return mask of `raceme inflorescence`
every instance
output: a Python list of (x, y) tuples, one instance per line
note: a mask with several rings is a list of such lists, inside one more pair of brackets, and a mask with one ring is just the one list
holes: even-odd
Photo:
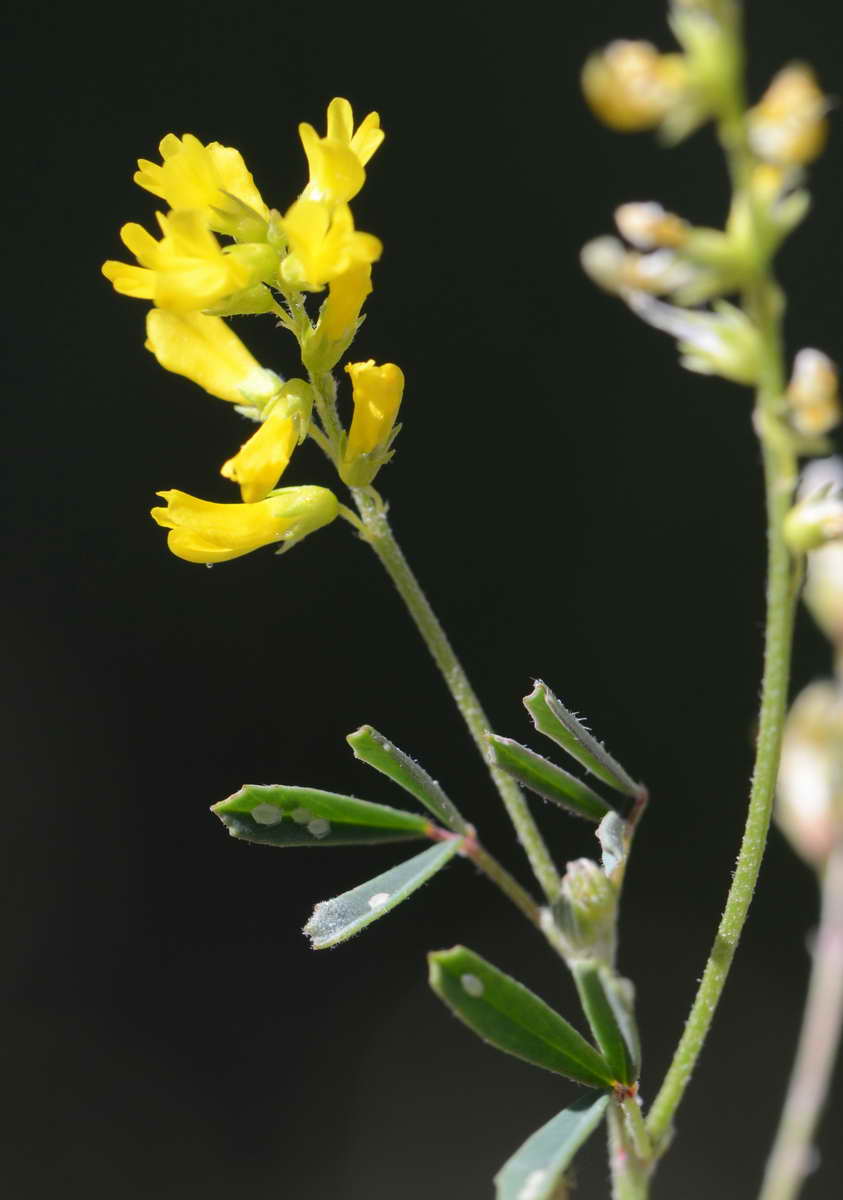
[[(370, 113), (355, 130), (349, 101), (337, 97), (329, 104), (324, 138), (309, 124), (299, 126), (310, 174), (306, 187), (284, 214), (268, 207), (238, 151), (215, 142), (205, 145), (191, 134), (166, 136), (160, 144), (161, 164), (140, 159), (134, 181), (167, 204), (168, 212), (156, 214), (162, 237), (158, 241), (138, 223), (125, 224), (120, 235), (139, 265), (108, 260), (102, 270), (119, 293), (154, 303), (147, 317), (147, 346), (164, 368), (187, 377), (211, 394), (229, 402), (260, 426), (220, 468), (222, 475), (240, 487), (241, 503), (216, 504), (173, 490), (159, 493), (167, 503), (152, 510), (153, 519), (169, 530), (168, 544), (173, 553), (191, 562), (217, 563), (277, 542), (285, 549), (336, 518), (342, 509), (334, 493), (322, 486), (277, 487), (295, 448), (310, 436), (323, 446), (346, 483), (368, 485), (389, 457), (405, 379), (395, 364), (350, 363), (346, 368), (353, 385), (354, 414), (348, 432), (340, 427), (333, 395), (316, 397), (313, 384), (302, 378), (286, 380), (259, 365), (224, 318), (244, 314), (273, 314), (296, 337), (305, 371), (320, 380), (337, 364), (354, 338), (371, 285), (372, 266), (383, 250), (378, 238), (356, 230), (349, 203), (365, 184), (366, 166), (384, 138), (377, 113)], [(307, 316), (305, 297), (328, 289), (315, 323)]]

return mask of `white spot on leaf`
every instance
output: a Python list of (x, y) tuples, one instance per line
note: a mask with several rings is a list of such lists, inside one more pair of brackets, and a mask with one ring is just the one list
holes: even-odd
[(331, 830), (330, 822), (321, 818), (310, 820), (307, 826), (308, 832), (314, 837), (318, 839), (323, 838), (329, 834)]
[(519, 1191), (517, 1200), (537, 1200), (546, 1179), (546, 1172), (543, 1170), (537, 1170), (530, 1173), (521, 1189)]
[(261, 825), (270, 826), (276, 825), (282, 822), (284, 818), (284, 814), (282, 810), (273, 804), (266, 803), (262, 803), (255, 806), (251, 811), (251, 815), (254, 821)]
[(478, 998), (483, 995), (485, 989), (482, 981), (476, 976), (472, 974), (466, 973), (460, 976), (460, 980), (463, 990), (472, 997)]
[(389, 900), (390, 896), (389, 892), (380, 892), (373, 895), (368, 902), (368, 906), (372, 909), (376, 909), (380, 907)]
[(291, 817), (297, 824), (306, 825), (313, 819), (313, 815), (311, 811), (303, 807), (298, 807), (291, 812)]

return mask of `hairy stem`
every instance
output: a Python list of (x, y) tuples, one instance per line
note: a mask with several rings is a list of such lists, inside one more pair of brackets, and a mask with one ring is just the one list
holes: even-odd
[(811, 1167), (812, 1145), (819, 1119), (829, 1088), (843, 1023), (843, 846), (842, 842), (834, 850), (827, 864), (821, 884), (821, 917), (813, 952), (813, 963), (797, 1052), (780, 1122), (767, 1165), (759, 1200), (795, 1200)]
[(466, 848), (465, 854), (515, 905), (530, 922), (541, 930), (542, 926), (540, 907), (534, 899), (494, 857), (479, 843), (479, 842), (475, 841)]
[(624, 1111), (617, 1103), (611, 1102), (607, 1114), (609, 1141), (609, 1157), (612, 1186), (612, 1200), (646, 1200), (649, 1195), (649, 1175), (647, 1167), (636, 1155), (626, 1123)]
[(547, 848), (518, 785), (503, 771), (490, 762), (486, 736), (491, 726), (447, 636), (401, 550), (390, 527), (382, 501), (373, 488), (352, 491), (365, 528), (365, 539), (372, 548), (395, 585), (439, 670), (488, 768), (539, 883), (547, 898), (552, 901), (558, 893), (560, 880)]
[[(768, 264), (762, 261), (744, 293), (743, 304), (759, 332), (761, 344), (761, 366), (754, 421), (763, 453), (768, 531), (768, 566), (764, 665), (757, 744), (747, 817), (736, 868), (716, 936), (684, 1031), (664, 1081), (646, 1121), (656, 1147), (664, 1146), (677, 1108), (690, 1079), (715, 1014), (749, 910), (765, 850), (773, 804), (787, 700), (797, 586), (795, 567), (783, 536), (783, 521), (791, 505), (796, 479), (796, 459), (781, 421), (784, 385), (783, 351), (780, 324), (783, 301)], [(743, 193), (751, 210), (750, 178), (753, 164), (741, 129), (731, 128), (723, 135), (738, 198)]]

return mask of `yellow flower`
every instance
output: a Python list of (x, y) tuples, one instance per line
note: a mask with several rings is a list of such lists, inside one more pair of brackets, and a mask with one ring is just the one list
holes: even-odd
[(379, 125), (379, 116), (375, 111), (369, 114), (354, 132), (352, 107), (344, 98), (334, 98), (329, 104), (327, 112), (327, 135), (321, 139), (311, 124), (300, 123), (299, 132), (309, 166), (310, 180), (301, 198), (333, 205), (345, 203), (360, 191), (365, 181), (365, 165), (373, 155), (383, 140), (384, 134)]
[(241, 447), (238, 453), (222, 466), (220, 474), (240, 485), (242, 500), (248, 504), (263, 500), (276, 485), (287, 465), (298, 440), (295, 421), (290, 417), (277, 412), (270, 414), (257, 430)]
[(614, 41), (601, 53), (592, 55), (586, 62), (582, 74), (582, 85), (585, 97), (596, 116), (606, 124), (620, 131), (638, 131), (652, 128), (659, 124), (683, 95), (688, 80), (685, 59), (680, 54), (661, 54), (648, 41)]
[(351, 486), (366, 486), (388, 459), (392, 431), (403, 394), (404, 376), (399, 367), (390, 363), (377, 366), (373, 359), (363, 363), (348, 364), (345, 369), (352, 379), (354, 412), (343, 456), (341, 477)]
[(748, 113), (748, 133), (751, 147), (760, 158), (781, 166), (802, 166), (817, 157), (823, 149), (828, 132), (825, 117), (828, 105), (811, 69), (803, 64), (793, 64), (777, 74), (759, 103)]
[(213, 142), (205, 146), (193, 134), (184, 134), (181, 140), (175, 134), (167, 134), (158, 146), (163, 161), (160, 165), (144, 159), (138, 160), (139, 171), (134, 175), (134, 181), (143, 188), (166, 201), (171, 209), (202, 209), (206, 220), (213, 224), (212, 208), (225, 208), (227, 193), (266, 221), (269, 212), (238, 150)]
[(302, 344), (302, 359), (311, 371), (322, 372), (331, 370), (346, 351), (356, 331), (363, 303), (372, 290), (371, 275), (371, 265), (367, 263), (351, 269), (330, 282), (328, 296), (321, 307), (318, 322), (314, 329), (306, 334)]
[(147, 337), (146, 346), (165, 369), (186, 377), (214, 396), (236, 404), (248, 404), (259, 408), (280, 390), (281, 382), (273, 373), (262, 368), (237, 336), (221, 318), (197, 312), (181, 313), (152, 308), (146, 320)]
[(233, 559), (266, 545), (283, 541), (288, 548), (310, 533), (333, 520), (338, 513), (338, 503), (333, 493), (322, 487), (305, 486), (283, 489), (254, 504), (222, 504), (201, 500), (178, 490), (157, 492), (166, 502), (166, 507), (152, 508), (151, 515), (158, 524), (169, 529), (168, 545), (171, 552), (189, 562), (214, 563)]
[(795, 358), (792, 376), (785, 395), (789, 406), (792, 424), (800, 433), (810, 437), (826, 434), (840, 422), (841, 414), (837, 370), (831, 359), (818, 349), (806, 348), (799, 351)]
[(371, 277), (371, 264), (365, 263), (344, 273), (330, 282), (328, 297), (321, 311), (318, 330), (330, 341), (338, 341), (347, 337), (353, 330), (359, 318), (363, 303), (372, 290)]
[(131, 222), (121, 229), (121, 238), (142, 265), (136, 266), (109, 260), (103, 266), (102, 271), (120, 294), (151, 300), (160, 308), (183, 312), (206, 308), (255, 282), (254, 271), (239, 258), (222, 250), (197, 210), (156, 214), (164, 236), (158, 241), (140, 225)]
[(355, 231), (351, 211), (345, 203), (332, 210), (327, 204), (300, 198), (288, 211), (283, 221), (283, 227), (289, 241), (290, 252), (281, 265), (281, 273), (284, 280), (292, 286), (309, 290), (317, 290), (325, 284), (354, 269), (377, 260), (382, 252), (382, 245), (378, 239), (371, 235)]

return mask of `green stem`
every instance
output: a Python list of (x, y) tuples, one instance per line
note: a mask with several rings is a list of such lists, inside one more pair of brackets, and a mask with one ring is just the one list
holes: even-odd
[(621, 1103), (629, 1139), (637, 1156), (644, 1166), (652, 1157), (653, 1151), (652, 1143), (637, 1099), (631, 1096), (626, 1096)]
[(490, 761), (486, 738), (490, 724), (449, 640), (401, 550), (388, 523), (383, 503), (373, 488), (353, 489), (353, 495), (366, 530), (366, 539), (395, 585), (439, 670), (489, 770), (538, 881), (548, 899), (553, 900), (558, 894), (560, 879), (543, 839), (518, 786), (507, 774)]
[(649, 1195), (649, 1173), (646, 1167), (636, 1155), (627, 1126), (623, 1107), (612, 1101), (608, 1110), (609, 1153), (613, 1200), (646, 1200)]
[(811, 1150), (819, 1119), (828, 1091), (843, 1024), (843, 843), (839, 843), (833, 852), (826, 866), (821, 886), (821, 917), (813, 953), (813, 963), (797, 1053), (778, 1130), (767, 1164), (759, 1200), (795, 1200), (810, 1169)]
[[(780, 422), (784, 384), (783, 352), (780, 327), (781, 297), (768, 265), (763, 263), (744, 293), (744, 307), (755, 323), (761, 337), (761, 367), (755, 418), (763, 455), (768, 526), (768, 569), (764, 667), (756, 754), (747, 817), (736, 868), (716, 936), (683, 1034), (646, 1123), (658, 1152), (662, 1152), (677, 1108), (690, 1079), (716, 1011), (749, 910), (764, 853), (772, 811), (786, 708), (797, 588), (795, 567), (783, 536), (783, 520), (791, 506), (797, 466), (790, 441)], [(743, 140), (732, 139), (725, 145), (737, 189), (748, 188), (752, 162)]]
[(315, 405), (329, 443), (333, 452), (329, 455), (336, 464), (338, 458), (342, 435), (342, 426), (337, 412), (336, 397), (337, 390), (336, 381), (330, 372), (317, 373), (309, 372), (309, 378), (315, 392)]
[(362, 535), (365, 531), (365, 527), (357, 514), (345, 505), (340, 503), (338, 506), (338, 515), (347, 521)]
[(534, 899), (514, 878), (477, 840), (467, 846), (465, 854), (515, 905), (530, 922), (544, 933), (541, 918), (541, 909)]

